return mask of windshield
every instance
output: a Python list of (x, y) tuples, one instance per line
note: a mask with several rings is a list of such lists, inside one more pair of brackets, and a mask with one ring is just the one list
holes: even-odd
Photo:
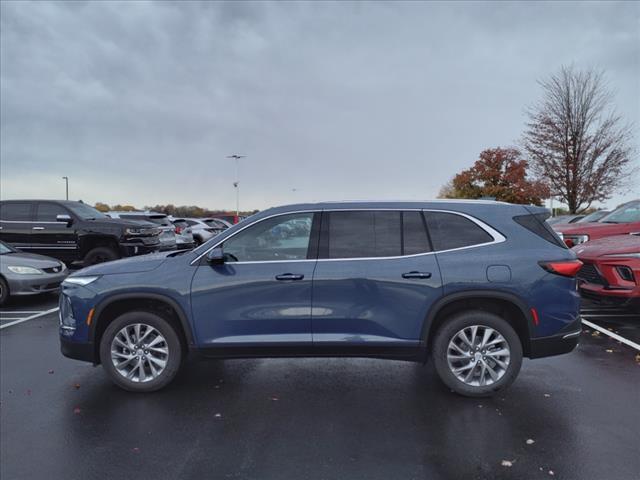
[(582, 218), (575, 223), (585, 223), (596, 222), (598, 221), (610, 212), (606, 211), (596, 211)]
[(211, 219), (207, 219), (209, 220), (204, 220), (204, 223), (213, 228), (223, 229), (228, 228), (223, 223), (217, 220)]
[(603, 217), (599, 222), (606, 223), (623, 223), (640, 222), (640, 201), (627, 204), (620, 207), (611, 213)]
[(0, 241), (0, 255), (8, 254), (9, 253), (13, 253), (17, 251), (8, 245)]
[(102, 213), (94, 208), (82, 203), (69, 203), (64, 205), (68, 208), (77, 216), (84, 220), (88, 220), (100, 218), (107, 218), (107, 216)]

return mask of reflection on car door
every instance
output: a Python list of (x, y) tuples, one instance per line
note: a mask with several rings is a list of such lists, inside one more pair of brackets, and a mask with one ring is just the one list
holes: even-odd
[(422, 326), (429, 308), (442, 294), (442, 285), (438, 266), (430, 246), (423, 217), (420, 211), (332, 211), (323, 213), (319, 257), (314, 276), (312, 318), (314, 347), (334, 346), (403, 347), (413, 348), (419, 345)]
[(212, 265), (202, 259), (193, 278), (191, 294), (194, 325), (201, 347), (219, 347), (227, 345), (266, 346), (311, 346), (311, 289), (313, 273), (316, 262), (319, 213), (304, 212), (278, 216), (264, 219), (245, 228), (226, 240), (222, 246), (228, 260), (224, 264)]

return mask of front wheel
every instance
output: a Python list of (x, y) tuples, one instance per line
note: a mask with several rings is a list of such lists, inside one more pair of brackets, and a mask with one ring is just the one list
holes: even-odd
[(490, 396), (510, 385), (518, 375), (522, 361), (522, 346), (517, 334), (507, 321), (495, 314), (482, 311), (469, 311), (457, 314), (446, 320), (436, 333), (434, 338), (432, 354), (435, 366), (441, 380), (456, 393), (471, 397), (479, 397)]
[(0, 275), (0, 306), (4, 305), (8, 299), (9, 297), (9, 288), (7, 282)]
[(85, 256), (84, 261), (84, 265), (89, 266), (115, 260), (120, 258), (117, 252), (113, 248), (107, 247), (98, 247), (91, 249)]
[(154, 313), (143, 311), (133, 311), (122, 315), (109, 324), (102, 337), (100, 344), (100, 358), (103, 366), (114, 383), (125, 390), (136, 392), (149, 392), (159, 390), (171, 382), (176, 375), (181, 364), (183, 355), (180, 340), (174, 328), (163, 318)]

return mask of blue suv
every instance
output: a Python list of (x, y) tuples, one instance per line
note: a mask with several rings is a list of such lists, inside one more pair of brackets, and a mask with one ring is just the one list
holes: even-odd
[(60, 298), (60, 336), (62, 352), (68, 357), (102, 364), (115, 384), (127, 390), (141, 392), (158, 390), (172, 381), (189, 351), (216, 358), (331, 356), (384, 358), (425, 362), (430, 354), (441, 380), (454, 391), (467, 396), (487, 396), (509, 385), (518, 374), (523, 356), (533, 358), (570, 352), (576, 346), (581, 329), (575, 276), (581, 264), (543, 220), (549, 215), (544, 208), (485, 201), (432, 201), (428, 202), (354, 202), (303, 204), (273, 208), (252, 216), (191, 251), (165, 252), (96, 265), (76, 272), (64, 281)]

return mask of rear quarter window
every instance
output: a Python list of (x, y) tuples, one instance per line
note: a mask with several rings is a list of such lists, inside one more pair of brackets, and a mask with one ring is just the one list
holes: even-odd
[(424, 211), (434, 250), (439, 251), (466, 247), (488, 243), (494, 241), (493, 237), (478, 225), (469, 219), (457, 214), (442, 212), (434, 212)]
[(529, 214), (512, 217), (514, 221), (531, 232), (553, 244), (561, 247), (568, 248), (546, 221), (546, 214), (534, 215), (536, 214)]

